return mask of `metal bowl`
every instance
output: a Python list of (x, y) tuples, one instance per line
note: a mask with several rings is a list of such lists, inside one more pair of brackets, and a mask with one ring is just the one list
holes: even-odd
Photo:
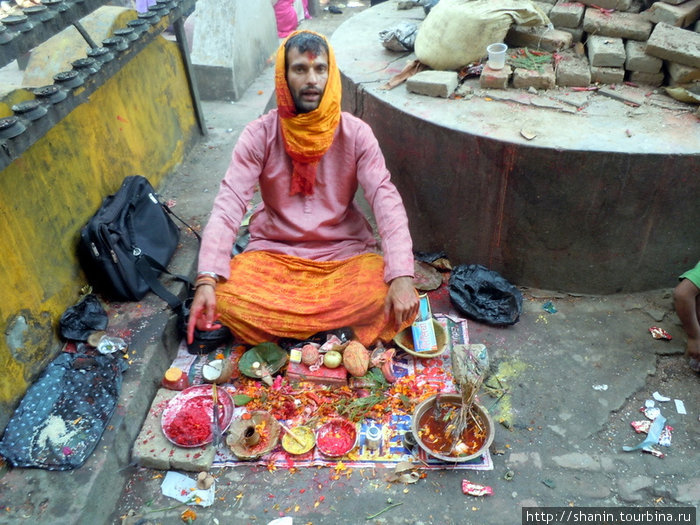
[[(422, 417), (428, 410), (432, 410), (435, 404), (436, 394), (425, 400), (418, 405), (413, 413), (411, 430), (417, 443), (428, 455), (446, 462), (458, 463), (465, 462), (478, 458), (488, 449), (493, 441), (495, 432), (494, 424), (491, 417), (484, 407), (476, 403), (473, 404), (473, 408), (480, 418), (482, 424), (486, 425), (486, 437), (483, 444), (477, 451), (470, 455), (466, 456), (447, 456), (434, 451), (423, 442), (419, 433), (419, 423)], [(460, 406), (462, 399), (460, 394), (439, 394), (441, 403), (443, 402)]]
[[(316, 431), (316, 447), (325, 457), (338, 458), (343, 457), (356, 447), (359, 439), (359, 435), (356, 424), (349, 420), (344, 418), (335, 418), (320, 426)], [(351, 444), (343, 450), (331, 450), (324, 446), (325, 435), (333, 432), (341, 432), (345, 434), (350, 438)]]
[(290, 454), (299, 455), (309, 452), (315, 445), (316, 436), (313, 430), (305, 426), (296, 426), (290, 429), (299, 440), (306, 445), (302, 448), (288, 432), (285, 432), (282, 436), (281, 443), (284, 450)]

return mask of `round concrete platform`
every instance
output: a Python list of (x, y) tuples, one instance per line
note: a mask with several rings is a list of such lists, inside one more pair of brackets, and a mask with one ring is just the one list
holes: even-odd
[(388, 91), (380, 87), (416, 56), (387, 51), (381, 44), (378, 34), (403, 20), (422, 21), (423, 9), (397, 10), (395, 2), (385, 2), (355, 15), (336, 30), (331, 39), (343, 77), (343, 107), (371, 124), (407, 208), (415, 249), (422, 251), (446, 251), (453, 264), (480, 263), (500, 272), (510, 281), (520, 285), (585, 293), (631, 292), (674, 286), (677, 275), (700, 260), (700, 124), (693, 106), (682, 104), (648, 87), (617, 86), (608, 94), (634, 102), (630, 105), (597, 92), (578, 92), (566, 87), (535, 93), (521, 90), (481, 90), (477, 79), (468, 79), (461, 88), (462, 99), (440, 99), (409, 93), (404, 84)]

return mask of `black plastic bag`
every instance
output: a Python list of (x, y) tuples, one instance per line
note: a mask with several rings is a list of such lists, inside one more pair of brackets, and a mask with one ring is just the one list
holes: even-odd
[(522, 293), (498, 273), (481, 265), (459, 265), (453, 269), (448, 283), (450, 298), (453, 304), (460, 312), (473, 319), (494, 325), (512, 325), (518, 321), (522, 308)]
[(429, 252), (415, 251), (414, 256), (417, 260), (428, 263), (432, 263), (439, 259), (448, 259), (447, 255), (445, 251), (435, 252)]
[(299, 340), (291, 338), (282, 338), (278, 341), (278, 345), (285, 350), (288, 351), (295, 348), (300, 348), (309, 343), (315, 343), (319, 345), (322, 345), (327, 342), (329, 336), (335, 336), (339, 338), (342, 344), (351, 340), (355, 337), (352, 328), (348, 327), (319, 332), (304, 340)]
[(60, 333), (63, 338), (67, 340), (86, 341), (92, 332), (103, 330), (107, 328), (108, 324), (108, 317), (99, 299), (93, 294), (86, 294), (80, 301), (66, 310), (62, 315), (59, 322)]

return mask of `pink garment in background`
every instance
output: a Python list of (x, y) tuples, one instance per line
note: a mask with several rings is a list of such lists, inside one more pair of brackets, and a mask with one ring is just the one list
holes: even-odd
[(148, 7), (152, 6), (156, 4), (156, 0), (135, 0), (135, 7), (137, 12), (140, 13), (144, 13), (148, 11)]
[(278, 0), (274, 6), (277, 26), (278, 36), (282, 38), (286, 37), (298, 27), (298, 19), (294, 4), (294, 0)]
[(286, 37), (297, 28), (300, 20), (304, 18), (311, 18), (308, 8), (308, 0), (301, 0), (301, 10), (297, 11), (295, 4), (295, 0), (278, 0), (274, 6), (275, 14), (277, 22), (278, 36), (282, 38)]
[(414, 263), (408, 221), (401, 197), (392, 182), (376, 138), (367, 124), (350, 114), (343, 113), (331, 146), (319, 162), (313, 195), (289, 195), (292, 165), (284, 146), (277, 110), (273, 110), (246, 127), (239, 138), (204, 232), (200, 250), (198, 271), (213, 272), (227, 279), (230, 272), (231, 249), (247, 206), (258, 184), (263, 201), (255, 210), (249, 223), (250, 241), (245, 251), (265, 250), (319, 261), (342, 260), (364, 253), (376, 252), (378, 248), (371, 226), (362, 211), (354, 202), (355, 191), (361, 187), (375, 217), (385, 264), (384, 279), (387, 283), (399, 276), (414, 276)]

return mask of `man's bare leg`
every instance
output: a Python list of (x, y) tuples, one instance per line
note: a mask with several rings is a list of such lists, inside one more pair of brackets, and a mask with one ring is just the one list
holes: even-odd
[(686, 353), (690, 360), (690, 365), (693, 370), (700, 372), (700, 289), (691, 281), (687, 279), (683, 279), (674, 290), (674, 303), (677, 314), (681, 322), (688, 339)]

